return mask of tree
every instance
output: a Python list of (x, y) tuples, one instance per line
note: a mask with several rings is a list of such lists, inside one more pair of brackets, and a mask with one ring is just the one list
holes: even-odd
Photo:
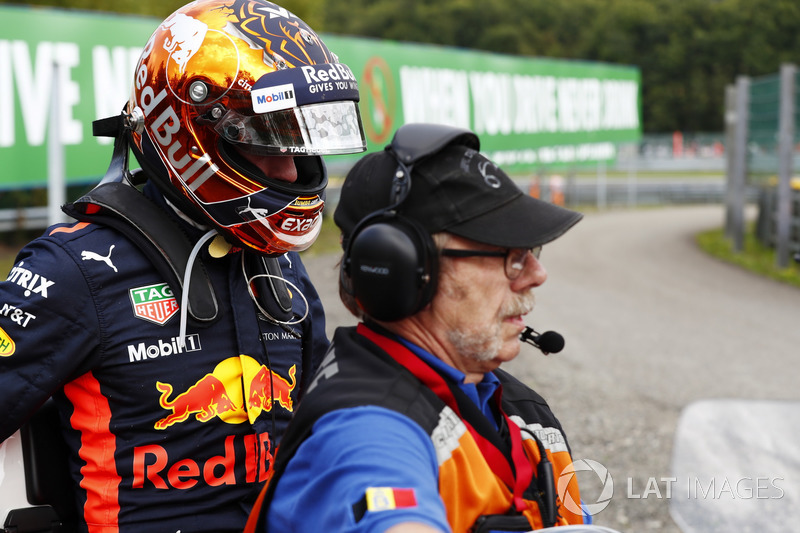
[[(520, 55), (598, 61), (639, 66), (642, 73), (643, 124), (645, 132), (718, 131), (723, 129), (724, 88), (739, 75), (759, 76), (778, 72), (782, 62), (796, 61), (800, 45), (800, 3), (796, 0), (491, 0), (322, 0), (278, 0), (279, 4), (300, 16), (319, 32), (446, 45)], [(22, 3), (145, 14), (163, 18), (185, 2), (182, 0), (26, 0)]]

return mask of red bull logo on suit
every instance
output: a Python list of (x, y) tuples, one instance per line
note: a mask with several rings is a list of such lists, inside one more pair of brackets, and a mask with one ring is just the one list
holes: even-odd
[(218, 417), (226, 423), (235, 424), (255, 421), (261, 413), (271, 411), (275, 403), (287, 411), (293, 412), (293, 403), (291, 394), (296, 385), (296, 366), (294, 365), (288, 370), (288, 380), (245, 354), (227, 359), (219, 363), (214, 369), (184, 391), (174, 396), (174, 387), (170, 383), (156, 382), (155, 387), (160, 392), (159, 405), (171, 413), (154, 423), (155, 429), (163, 430), (177, 423), (185, 422), (193, 416), (196, 421), (204, 423)]

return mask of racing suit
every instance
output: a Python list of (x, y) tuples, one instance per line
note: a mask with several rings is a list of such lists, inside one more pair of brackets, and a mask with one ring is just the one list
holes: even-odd
[[(214, 259), (204, 252), (200, 256), (219, 307), (214, 321), (189, 321), (184, 342), (178, 340), (181, 304), (177, 293), (153, 267), (153, 259), (115, 229), (95, 223), (79, 222), (53, 226), (21, 250), (5, 282), (0, 283), (0, 439), (5, 440), (26, 421), (47, 398), (53, 396), (60, 414), (63, 433), (71, 455), (70, 466), (83, 531), (122, 532), (158, 531), (207, 532), (242, 531), (252, 500), (266, 478), (273, 451), (295, 407), (302, 389), (327, 348), (322, 304), (298, 255), (292, 252), (278, 258), (283, 277), (290, 282), (294, 318), (288, 326), (267, 321), (249, 297), (241, 250)], [(150, 183), (144, 194), (162, 208), (195, 242), (204, 232), (180, 220)]]

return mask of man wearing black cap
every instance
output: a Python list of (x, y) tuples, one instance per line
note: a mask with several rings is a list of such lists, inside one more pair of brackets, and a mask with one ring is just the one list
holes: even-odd
[(338, 328), (333, 343), (277, 452), (275, 472), (265, 496), (267, 531), (521, 531), (582, 522), (577, 484), (572, 476), (558, 477), (572, 461), (560, 424), (540, 396), (498, 367), (518, 355), (524, 316), (533, 309), (533, 289), (546, 281), (547, 273), (538, 258), (542, 248), (578, 222), (582, 215), (524, 195), (503, 171), (478, 152), (478, 139), (472, 132), (442, 126), (415, 124), (402, 127), (386, 150), (366, 156), (348, 173), (334, 218), (342, 232), (344, 252), (340, 289), (345, 304), (362, 322), (356, 327)]

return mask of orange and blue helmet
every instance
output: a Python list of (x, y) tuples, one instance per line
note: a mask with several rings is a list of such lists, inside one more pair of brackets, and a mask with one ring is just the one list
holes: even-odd
[[(282, 7), (265, 0), (199, 0), (182, 7), (161, 23), (149, 40), (136, 66), (132, 95), (126, 109), (130, 147), (143, 169), (172, 204), (201, 224), (212, 224), (232, 244), (270, 255), (303, 250), (312, 244), (320, 230), (327, 173), (321, 156), (362, 152), (367, 148), (357, 104), (359, 97), (357, 82), (350, 68), (341, 63), (307, 24)], [(266, 174), (243, 155), (293, 157), (298, 179), (292, 183)]]

